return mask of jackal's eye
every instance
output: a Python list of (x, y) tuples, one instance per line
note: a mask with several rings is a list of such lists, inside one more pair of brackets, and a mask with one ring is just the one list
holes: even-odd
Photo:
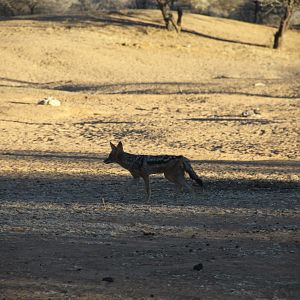
[(114, 160), (116, 156), (116, 154), (112, 152), (111, 152), (109, 156), (109, 159)]

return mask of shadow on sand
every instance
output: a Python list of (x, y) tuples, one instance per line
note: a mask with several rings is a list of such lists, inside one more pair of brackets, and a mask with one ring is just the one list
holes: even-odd
[[(110, 202), (116, 202), (120, 201), (126, 203), (145, 201), (142, 181), (137, 190), (129, 191), (127, 189), (130, 176), (111, 174), (111, 166), (103, 163), (104, 155), (87, 153), (35, 152), (25, 151), (13, 151), (0, 153), (0, 160), (27, 160), (60, 165), (64, 164), (66, 169), (63, 174), (59, 173), (42, 173), (36, 171), (22, 176), (2, 174), (0, 179), (1, 183), (0, 190), (1, 199), (7, 201), (17, 198), (21, 201), (53, 202), (68, 202), (97, 203), (103, 198)], [(204, 179), (205, 187), (203, 191), (195, 187), (195, 193), (179, 195), (179, 203), (186, 205), (198, 205), (224, 207), (266, 207), (274, 208), (276, 207), (289, 208), (297, 206), (297, 191), (300, 183), (292, 180), (288, 181), (284, 180), (264, 179), (275, 172), (283, 175), (300, 172), (300, 162), (296, 161), (219, 161), (201, 160), (191, 162), (199, 174)], [(151, 180), (152, 188), (152, 203), (169, 204), (173, 203), (175, 193), (173, 185), (160, 176), (153, 176)], [(74, 175), (68, 174), (68, 164), (71, 162), (81, 165), (85, 172)], [(212, 171), (220, 174), (215, 177), (206, 177), (205, 173)], [(89, 167), (93, 175), (88, 175), (86, 171)], [(229, 179), (223, 176), (225, 173), (230, 175)], [(240, 178), (242, 173), (248, 178)], [(99, 176), (94, 175), (99, 170)], [(247, 174), (251, 174), (250, 178)]]
[[(5, 18), (1, 18), (0, 21), (17, 20), (28, 20), (50, 22), (56, 22), (62, 24), (67, 28), (77, 27), (84, 27), (93, 26), (104, 27), (113, 25), (115, 26), (119, 26), (123, 28), (129, 27), (133, 27), (152, 28), (165, 30), (165, 26), (160, 23), (147, 20), (132, 19), (132, 14), (128, 13), (120, 13), (114, 12), (114, 13), (96, 16), (80, 15), (65, 15), (41, 16), (30, 16), (14, 17), (9, 19)], [(252, 46), (258, 47), (269, 48), (269, 45), (264, 44), (252, 43), (246, 41), (242, 41), (233, 39), (228, 39), (214, 36), (193, 30), (184, 28), (180, 31), (183, 33), (194, 35), (199, 37), (213, 40), (223, 42)], [(32, 26), (31, 24), (28, 26)]]
[[(132, 83), (128, 82), (111, 84), (79, 84), (71, 82), (48, 82), (42, 83), (23, 81), (2, 77), (0, 80), (4, 82), (0, 86), (4, 87), (25, 88), (29, 88), (64, 91), (71, 92), (83, 92), (104, 94), (113, 95), (137, 95), (141, 94), (152, 95), (179, 95), (208, 94), (236, 95), (283, 99), (295, 99), (300, 98), (299, 88), (298, 90), (296, 86), (291, 95), (282, 95), (268, 93), (266, 89), (261, 89), (252, 91), (254, 84), (258, 79), (252, 79), (246, 82), (242, 79), (230, 78), (216, 78), (212, 79), (208, 82), (145, 82)], [(277, 79), (269, 82), (268, 85), (280, 83)], [(28, 103), (17, 103), (20, 104), (30, 104)], [(244, 89), (250, 90), (245, 92)]]

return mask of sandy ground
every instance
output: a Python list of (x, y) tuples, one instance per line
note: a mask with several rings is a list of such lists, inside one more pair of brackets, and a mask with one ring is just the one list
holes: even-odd
[[(269, 49), (274, 28), (189, 14), (184, 19), (184, 30), (180, 35), (162, 30), (159, 12), (152, 11), (128, 12), (90, 16), (67, 16), (24, 18), (0, 21), (0, 299), (293, 299), (300, 299), (299, 266), (299, 211), (300, 163), (299, 158), (300, 72), (300, 32), (287, 32), (284, 48), (280, 52)], [(102, 160), (110, 151), (109, 142), (122, 140), (126, 151), (143, 154), (179, 154), (190, 158), (195, 169), (206, 185), (202, 191), (190, 182), (194, 192), (187, 194), (177, 193), (171, 184), (160, 176), (152, 176), (152, 198), (150, 202), (145, 201), (143, 186), (128, 189), (129, 173), (116, 165), (104, 165)], [(61, 99), (61, 107), (37, 105), (38, 100), (50, 96)]]

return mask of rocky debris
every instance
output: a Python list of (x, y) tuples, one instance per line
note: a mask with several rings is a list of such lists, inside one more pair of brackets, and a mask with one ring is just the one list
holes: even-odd
[(220, 150), (224, 147), (221, 145), (215, 145), (211, 147), (211, 151), (215, 151)]
[(267, 131), (263, 129), (259, 131), (261, 132), (258, 134), (263, 135), (266, 133), (266, 132)]
[(156, 234), (153, 232), (142, 231), (143, 235), (146, 236), (153, 236)]
[(253, 115), (253, 111), (251, 110), (245, 110), (247, 111), (243, 111), (241, 114), (242, 117), (248, 117)]
[(254, 114), (256, 114), (260, 115), (261, 113), (259, 108), (254, 108), (256, 109), (253, 109)]
[(203, 264), (201, 263), (198, 264), (193, 267), (193, 270), (199, 271), (203, 269)]
[(255, 108), (253, 109), (249, 109), (242, 112), (241, 115), (243, 117), (248, 117), (256, 115), (260, 115), (261, 113), (259, 108)]
[(39, 100), (37, 104), (40, 105), (47, 105), (54, 106), (56, 107), (61, 106), (61, 101), (55, 98), (50, 96), (51, 97), (46, 97), (40, 100)]
[(276, 149), (274, 149), (270, 151), (272, 152), (270, 153), (277, 154), (275, 155), (280, 154), (280, 151)]

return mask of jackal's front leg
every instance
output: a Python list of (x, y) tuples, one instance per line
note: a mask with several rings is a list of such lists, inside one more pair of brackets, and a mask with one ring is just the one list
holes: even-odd
[(133, 178), (130, 181), (127, 185), (127, 192), (129, 192), (134, 188), (136, 190), (137, 190), (139, 182), (140, 176), (140, 175), (133, 171), (129, 171)]
[(127, 185), (127, 191), (131, 191), (133, 188), (136, 189), (137, 189), (139, 184), (139, 179), (141, 178), (137, 177), (133, 177), (129, 182)]
[(125, 185), (124, 195), (122, 196), (127, 197), (131, 197), (135, 194), (138, 189), (139, 179), (138, 177), (133, 177), (133, 178), (127, 181)]
[(145, 185), (145, 189), (147, 196), (147, 200), (149, 200), (151, 195), (150, 185), (149, 176), (150, 175), (144, 175), (143, 178)]

